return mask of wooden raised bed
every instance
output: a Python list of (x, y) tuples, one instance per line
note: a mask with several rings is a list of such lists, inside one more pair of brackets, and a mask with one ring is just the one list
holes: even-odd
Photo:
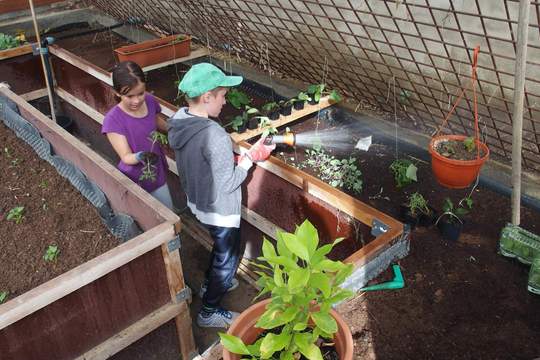
[[(318, 179), (288, 165), (273, 156), (269, 161), (257, 165), (244, 185), (244, 196), (242, 237), (248, 240), (250, 249), (260, 249), (263, 234), (274, 239), (276, 229), (291, 230), (306, 217), (310, 218), (322, 232), (323, 238), (329, 239), (341, 236), (350, 237), (355, 231), (351, 225), (340, 223), (340, 217), (346, 214), (361, 225), (369, 229), (382, 223), (384, 229), (375, 236), (367, 245), (345, 256), (346, 261), (354, 263), (357, 270), (403, 239), (403, 224), (354, 198), (343, 193)], [(106, 140), (98, 133), (103, 114), (116, 104), (110, 87), (111, 81), (109, 73), (57, 46), (53, 46), (51, 50), (57, 85), (57, 94), (75, 109), (94, 121), (95, 125), (87, 122), (78, 126), (93, 146), (107, 150)], [(185, 219), (185, 228), (208, 248), (212, 245), (206, 232), (198, 223)], [(169, 117), (174, 114), (177, 108), (163, 100), (157, 99), (161, 102), (163, 115)], [(246, 142), (241, 141), (236, 144), (236, 152), (246, 151), (250, 145)], [(176, 173), (176, 168), (173, 153), (169, 152), (169, 163), (171, 172)], [(286, 194), (276, 203), (276, 197), (278, 193)], [(253, 280), (255, 278), (248, 268), (244, 268)], [(257, 256), (257, 252), (245, 255), (251, 258)], [(175, 186), (176, 180), (168, 184)], [(173, 193), (177, 193), (180, 189), (173, 189)]]
[(2, 359), (42, 359), (46, 358), (63, 359), (104, 359), (119, 351), (171, 319), (175, 318), (183, 359), (189, 359), (196, 355), (188, 304), (190, 298), (185, 286), (179, 254), (175, 245), (180, 228), (180, 219), (84, 144), (69, 134), (10, 90), (4, 84), (0, 84), (0, 95), (5, 96), (17, 104), (22, 117), (35, 126), (45, 139), (50, 142), (55, 153), (74, 164), (105, 193), (114, 211), (131, 215), (144, 232), (140, 235), (81, 265), (15, 298), (0, 306), (0, 353)]

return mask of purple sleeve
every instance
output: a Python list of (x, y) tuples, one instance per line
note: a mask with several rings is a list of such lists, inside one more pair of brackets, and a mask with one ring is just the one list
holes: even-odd
[(102, 134), (113, 133), (115, 133), (126, 136), (126, 131), (124, 125), (121, 123), (120, 119), (116, 116), (114, 116), (114, 109), (110, 110), (105, 116), (102, 127)]

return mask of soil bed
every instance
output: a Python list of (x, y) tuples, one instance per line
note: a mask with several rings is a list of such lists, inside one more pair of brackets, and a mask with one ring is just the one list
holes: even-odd
[[(461, 160), (467, 160), (465, 161), (474, 160), (477, 158), (477, 151), (476, 147), (470, 151), (466, 147), (463, 141), (448, 140), (450, 141), (441, 141), (436, 147), (436, 151), (443, 156), (450, 159)], [(486, 155), (482, 148), (480, 151), (480, 158)]]
[[(10, 129), (0, 123), (0, 140), (2, 144), (2, 152), (0, 156), (0, 206), (1, 244), (0, 263), (2, 263), (2, 275), (0, 279), (0, 291), (8, 291), (11, 299), (101, 254), (118, 245), (118, 241), (108, 230), (102, 222), (94, 207), (64, 178), (49, 164), (37, 156), (31, 147), (16, 137)], [(24, 207), (24, 216), (19, 224), (6, 219), (8, 212), (16, 206)], [(58, 245), (59, 253), (56, 261), (46, 262), (43, 257), (48, 246), (53, 244)]]

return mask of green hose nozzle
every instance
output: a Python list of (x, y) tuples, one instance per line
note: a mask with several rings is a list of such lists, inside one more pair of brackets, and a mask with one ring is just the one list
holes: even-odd
[(388, 290), (399, 289), (404, 288), (405, 284), (399, 265), (393, 265), (394, 277), (392, 281), (386, 282), (365, 287), (359, 290), (362, 291)]

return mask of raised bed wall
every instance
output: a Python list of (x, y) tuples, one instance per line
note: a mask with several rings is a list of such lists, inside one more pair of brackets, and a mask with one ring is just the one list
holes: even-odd
[[(375, 218), (387, 226), (385, 233), (379, 233), (366, 247), (352, 250), (341, 258), (354, 263), (359, 269), (401, 240), (403, 231), (402, 224), (353, 198), (337, 190), (317, 179), (287, 165), (274, 157), (268, 161), (257, 166), (244, 186), (244, 206), (243, 217), (252, 227), (244, 226), (242, 237), (247, 240), (246, 257), (253, 257), (258, 255), (263, 234), (270, 238), (274, 237), (276, 229), (294, 230), (294, 226), (307, 217), (318, 226), (324, 238), (329, 240), (340, 236), (353, 237), (358, 231), (346, 223), (344, 215), (352, 217), (368, 236)], [(106, 139), (97, 132), (105, 112), (116, 104), (111, 87), (111, 82), (109, 73), (57, 46), (53, 46), (51, 50), (57, 85), (57, 94), (64, 100), (93, 119), (96, 124), (78, 124), (80, 133), (85, 132), (95, 138), (86, 140), (92, 143), (100, 143), (99, 147), (104, 148)], [(193, 234), (198, 234), (205, 238), (203, 242), (210, 246), (208, 237), (195, 223), (187, 226)], [(171, 116), (177, 108), (160, 99), (163, 109), (163, 116)], [(407, 253), (406, 245), (402, 244), (399, 252), (389, 257), (388, 262)], [(176, 172), (173, 153), (168, 151), (170, 171)], [(241, 148), (247, 149), (250, 145), (244, 141), (236, 145), (239, 152)], [(361, 286), (369, 278), (363, 277), (356, 285)], [(82, 126), (94, 130), (83, 130)], [(109, 148), (109, 155), (114, 156)]]
[(178, 252), (172, 244), (180, 230), (180, 219), (136, 185), (93, 151), (61, 128), (3, 85), (0, 85), (0, 96), (5, 96), (16, 103), (23, 118), (36, 127), (43, 137), (51, 143), (54, 153), (73, 163), (105, 193), (114, 212), (129, 214), (144, 232), (138, 236), (83, 264), (29, 291), (0, 306), (0, 352), (2, 359), (71, 359), (76, 358), (105, 359), (171, 319), (176, 319), (182, 354), (186, 360), (196, 354), (191, 327), (191, 320), (188, 307), (189, 293), (185, 291), (182, 269)]

